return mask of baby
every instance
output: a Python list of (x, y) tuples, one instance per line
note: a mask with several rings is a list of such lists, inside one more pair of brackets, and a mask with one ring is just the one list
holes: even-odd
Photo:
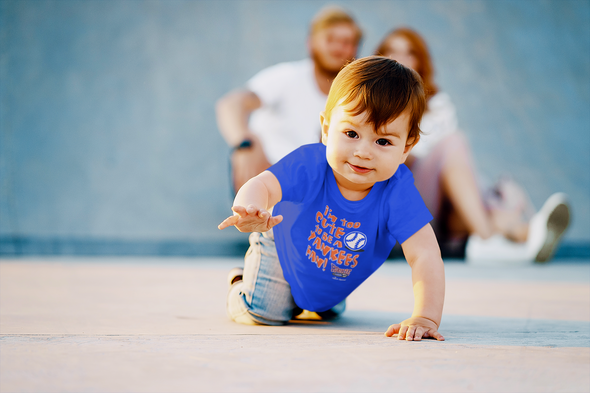
[(332, 318), (344, 312), (346, 297), (382, 265), (397, 242), (401, 244), (406, 260), (411, 267), (415, 302), (412, 317), (389, 327), (384, 335), (412, 341), (428, 337), (445, 340), (438, 331), (444, 302), (444, 268), (436, 238), (429, 222), (432, 218), (414, 185), (413, 176), (403, 163), (420, 137), (419, 123), (426, 106), (423, 84), (417, 73), (388, 58), (372, 56), (354, 61), (342, 69), (332, 84), (325, 109), (320, 115), (322, 143), (302, 146), (262, 173), (248, 181), (237, 193), (232, 209), (234, 213), (219, 225), (220, 230), (234, 225), (240, 232), (252, 232), (244, 268), (230, 271), (227, 310), (230, 317), (238, 323), (274, 325), (284, 324), (304, 310), (315, 311), (323, 318)]

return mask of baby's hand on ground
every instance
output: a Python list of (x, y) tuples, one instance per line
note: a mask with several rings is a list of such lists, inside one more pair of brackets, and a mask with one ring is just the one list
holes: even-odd
[(388, 329), (385, 334), (387, 337), (391, 337), (395, 334), (398, 334), (398, 340), (419, 341), (423, 338), (433, 338), (440, 341), (444, 341), (444, 337), (438, 332), (438, 326), (432, 320), (421, 317), (412, 317), (399, 324), (391, 325)]
[(221, 230), (233, 225), (241, 232), (266, 232), (282, 221), (283, 217), (279, 216), (272, 217), (270, 213), (267, 210), (261, 209), (253, 205), (248, 205), (247, 207), (237, 206), (232, 207), (232, 209), (236, 214), (225, 219), (218, 227)]

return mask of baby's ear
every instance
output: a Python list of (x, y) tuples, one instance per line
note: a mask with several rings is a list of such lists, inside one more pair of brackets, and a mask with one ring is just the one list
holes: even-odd
[(327, 143), (327, 137), (328, 133), (329, 125), (325, 116), (325, 112), (323, 110), (320, 114), (321, 137), (321, 141), (325, 146)]
[(412, 148), (419, 142), (420, 138), (420, 134), (418, 134), (413, 137), (407, 139), (406, 144), (406, 148), (410, 147), (411, 148)]
[(412, 138), (408, 138), (406, 142), (402, 159), (403, 159), (402, 162), (405, 162), (411, 151), (413, 147), (417, 144), (420, 139), (420, 135), (419, 134)]

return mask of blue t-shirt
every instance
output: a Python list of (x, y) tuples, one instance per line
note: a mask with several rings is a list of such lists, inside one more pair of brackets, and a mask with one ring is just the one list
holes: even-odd
[(278, 178), (282, 191), (282, 200), (274, 207), (273, 215), (283, 215), (283, 221), (273, 228), (278, 256), (285, 278), (290, 285), (293, 298), (299, 307), (312, 311), (324, 311), (333, 307), (345, 298), (383, 264), (396, 242), (402, 243), (433, 219), (414, 185), (413, 175), (403, 163), (390, 179), (375, 184), (366, 197), (358, 201), (344, 199), (337, 185), (333, 172), (326, 159), (326, 147), (320, 143), (302, 146), (268, 169)]

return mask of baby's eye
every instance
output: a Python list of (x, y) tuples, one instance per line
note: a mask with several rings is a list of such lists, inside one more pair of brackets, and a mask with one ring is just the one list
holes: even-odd
[(358, 134), (354, 131), (348, 130), (350, 131), (346, 131), (346, 135), (350, 138), (358, 138)]
[(391, 144), (387, 139), (386, 139), (380, 138), (382, 139), (379, 139), (375, 142), (379, 145), (384, 146)]

